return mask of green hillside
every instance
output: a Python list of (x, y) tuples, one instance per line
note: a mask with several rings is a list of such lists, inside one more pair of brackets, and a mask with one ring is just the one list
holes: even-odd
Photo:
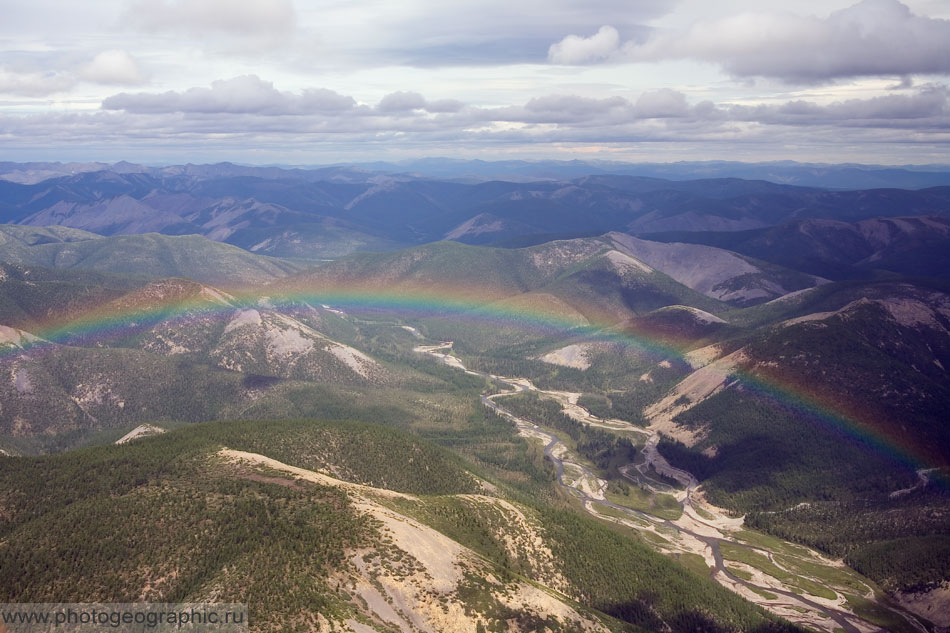
[[(376, 594), (360, 587), (370, 569), (380, 591), (401, 578), (417, 578), (428, 563), (422, 552), (407, 551), (374, 512), (407, 512), (488, 557), (467, 564), (485, 567), (457, 581), (456, 590), (432, 589), (445, 606), (464, 605), (465, 617), (478, 617), (487, 630), (535, 630), (543, 622), (557, 630), (582, 630), (563, 618), (532, 607), (534, 597), (507, 607), (497, 591), (522, 592), (557, 575), (568, 580), (549, 596), (567, 595), (579, 615), (605, 631), (669, 630), (678, 633), (693, 631), (793, 631), (707, 579), (701, 579), (637, 542), (572, 513), (530, 506), (496, 505), (492, 498), (453, 494), (473, 490), (474, 480), (448, 452), (393, 431), (367, 425), (310, 421), (258, 422), (205, 423), (122, 446), (99, 447), (54, 456), (0, 459), (0, 599), (6, 602), (50, 602), (65, 596), (82, 601), (192, 601), (207, 599), (250, 604), (252, 631), (312, 630), (318, 621), (357, 621), (380, 631), (372, 608), (356, 596)], [(394, 487), (426, 496), (400, 498), (309, 480), (302, 474), (225, 459), (218, 450), (224, 446), (280, 459), (291, 466), (317, 465), (358, 482), (388, 481)], [(505, 534), (517, 540), (538, 533), (548, 549), (547, 568), (536, 559), (512, 568), (512, 561), (494, 560)], [(504, 508), (514, 508), (537, 526), (527, 533)], [(411, 527), (419, 537), (442, 539), (437, 534)], [(420, 608), (407, 602), (402, 607), (410, 611)]]
[(21, 227), (1, 225), (0, 232), (11, 247), (4, 243), (3, 261), (22, 265), (62, 269), (79, 269), (138, 276), (143, 278), (186, 277), (208, 283), (227, 285), (241, 285), (262, 283), (300, 271), (305, 267), (288, 261), (254, 254), (237, 247), (212, 241), (196, 235), (170, 236), (155, 233), (106, 237), (60, 227), (33, 230), (29, 234)]

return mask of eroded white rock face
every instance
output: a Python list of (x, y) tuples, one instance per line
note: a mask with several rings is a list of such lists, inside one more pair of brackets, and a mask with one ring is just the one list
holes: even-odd
[(224, 331), (226, 334), (236, 329), (247, 326), (258, 327), (262, 325), (260, 313), (254, 309), (244, 309), (237, 312), (234, 318), (229, 322)]
[(588, 356), (593, 346), (590, 344), (572, 344), (539, 356), (539, 360), (551, 364), (585, 370), (589, 368), (591, 364)]
[(210, 355), (218, 365), (236, 371), (250, 371), (250, 367), (263, 368), (276, 375), (288, 377), (302, 375), (315, 377), (333, 374), (332, 367), (340, 362), (348, 371), (364, 379), (380, 377), (385, 373), (382, 366), (369, 356), (352, 347), (332, 340), (313, 328), (289, 316), (272, 311), (249, 308), (237, 311), (225, 327), (222, 335), (213, 345)]
[(10, 346), (19, 348), (23, 348), (24, 346), (36, 343), (42, 340), (38, 337), (23, 330), (6, 326), (0, 325), (0, 346)]
[(746, 361), (747, 357), (744, 350), (740, 349), (724, 357), (704, 365), (679, 382), (669, 394), (644, 410), (644, 414), (651, 422), (651, 428), (680, 441), (689, 446), (693, 446), (703, 438), (704, 433), (700, 430), (689, 429), (676, 423), (673, 418), (725, 388), (727, 380), (737, 366)]
[(142, 424), (137, 427), (116, 441), (115, 444), (125, 444), (137, 439), (165, 433), (165, 429), (160, 427), (148, 424)]
[(653, 272), (653, 269), (634, 257), (620, 252), (616, 250), (610, 250), (605, 256), (611, 263), (618, 272), (623, 273), (630, 271), (638, 271), (648, 273)]

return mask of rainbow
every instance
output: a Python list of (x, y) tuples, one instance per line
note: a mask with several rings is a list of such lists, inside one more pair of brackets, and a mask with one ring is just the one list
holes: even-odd
[[(271, 308), (284, 312), (322, 306), (363, 313), (386, 314), (404, 319), (449, 318), (501, 328), (516, 328), (547, 336), (621, 343), (656, 359), (682, 358), (684, 348), (646, 332), (619, 328), (609, 315), (581, 315), (560, 305), (520, 303), (489, 288), (469, 286), (463, 288), (432, 284), (391, 288), (354, 284), (328, 284), (275, 286), (262, 291), (176, 297), (157, 300), (142, 291), (134, 291), (119, 299), (78, 314), (34, 323), (27, 330), (38, 339), (0, 347), (0, 360), (27, 353), (41, 353), (61, 345), (88, 345), (129, 336), (160, 324), (185, 327), (194, 317), (230, 319), (238, 309)], [(911, 469), (946, 466), (946, 458), (930, 447), (916, 445), (865, 414), (777, 374), (751, 371), (737, 367), (732, 373), (748, 389), (823, 424), (827, 428), (844, 435)]]

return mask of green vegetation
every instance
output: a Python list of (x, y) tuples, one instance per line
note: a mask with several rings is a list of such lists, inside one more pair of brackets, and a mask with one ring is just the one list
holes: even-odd
[(539, 425), (563, 432), (571, 439), (578, 453), (591, 461), (596, 467), (612, 476), (617, 476), (617, 468), (632, 461), (636, 454), (636, 448), (629, 439), (620, 437), (608, 431), (582, 424), (563, 413), (559, 404), (542, 398), (537, 393), (525, 393), (498, 398), (496, 402), (518, 416), (526, 418)]
[(614, 503), (673, 521), (677, 520), (682, 516), (683, 510), (681, 505), (672, 495), (660, 493), (653, 493), (638, 486), (629, 484), (622, 480), (614, 480), (609, 483), (606, 494), (607, 499)]
[(623, 392), (613, 392), (608, 396), (603, 396), (592, 394), (583, 394), (578, 400), (578, 405), (588, 410), (591, 414), (604, 419), (612, 418), (624, 420), (640, 426), (647, 426), (647, 421), (642, 414), (642, 410), (650, 397), (638, 388)]
[[(887, 589), (920, 590), (940, 582), (950, 575), (950, 539), (946, 536), (950, 527), (945, 511), (949, 492), (939, 489), (919, 491), (893, 499), (886, 497), (870, 500), (816, 502), (811, 505), (775, 514), (757, 513), (748, 517), (750, 524), (766, 529), (782, 537), (799, 541), (844, 558), (846, 563)], [(828, 530), (827, 525), (835, 525), (835, 530)]]
[[(755, 531), (746, 529), (741, 530), (729, 533), (731, 536), (751, 545), (777, 553), (783, 553), (803, 557), (810, 557), (810, 554), (806, 548), (797, 546), (765, 533)], [(696, 507), (694, 508), (698, 513), (703, 509)]]
[[(690, 449), (669, 439), (662, 440), (658, 449), (672, 463), (691, 472), (703, 481), (711, 502), (740, 513), (785, 508), (814, 499), (850, 499), (859, 494), (883, 494), (904, 484), (911, 485), (916, 478), (912, 471), (902, 470), (890, 459), (847, 437), (833, 428), (764, 396), (742, 389), (722, 390), (675, 418), (679, 423), (694, 427), (705, 426), (708, 420), (717, 420), (705, 439)], [(716, 457), (707, 457), (700, 452), (710, 446), (717, 446)]]
[(854, 595), (846, 595), (847, 604), (853, 609), (854, 613), (870, 622), (882, 627), (886, 630), (896, 633), (912, 633), (918, 630), (893, 611), (882, 606), (862, 596)]
[(478, 483), (464, 467), (458, 457), (432, 443), (380, 425), (350, 422), (341, 422), (280, 420), (276, 421), (248, 421), (219, 423), (220, 435), (206, 430), (210, 437), (231, 448), (264, 454), (283, 462), (306, 469), (326, 471), (341, 479), (376, 487), (416, 494), (441, 494), (475, 492), (479, 489)]
[[(950, 394), (940, 360), (950, 357), (950, 342), (930, 328), (900, 324), (877, 299), (926, 308), (935, 290), (945, 288), (946, 282), (923, 282), (918, 286), (891, 282), (844, 283), (811, 291), (799, 298), (749, 309), (734, 316), (766, 320), (837, 309), (850, 304), (847, 315), (823, 319), (820, 327), (806, 323), (756, 332), (743, 343), (748, 357), (761, 361), (756, 370), (764, 384), (785, 384), (785, 392), (808, 394), (803, 406), (787, 395), (772, 396), (758, 386), (740, 380), (677, 417), (677, 423), (709, 430), (703, 441), (690, 449), (666, 440), (659, 449), (671, 462), (698, 475), (711, 502), (746, 516), (747, 524), (788, 540), (803, 543), (838, 557), (888, 590), (924, 588), (950, 578), (950, 548), (944, 536), (950, 532), (950, 517), (945, 510), (950, 499), (944, 482), (934, 481), (925, 488), (891, 499), (890, 492), (914, 487), (919, 478), (907, 461), (894, 458), (892, 448), (877, 438), (900, 437), (906, 451), (935, 466), (946, 465), (948, 441), (945, 410)], [(715, 457), (706, 457), (701, 451), (715, 446)], [(831, 407), (806, 405), (810, 401), (835, 404)]]
[(335, 489), (287, 480), (264, 481), (239, 466), (223, 464), (211, 457), (216, 441), (228, 437), (227, 424), (192, 427), (125, 446), (94, 448), (47, 457), (0, 460), (0, 494), (5, 512), (0, 517), (0, 599), (6, 602), (56, 602), (67, 598), (74, 601), (127, 602), (143, 600), (178, 602), (214, 595), (217, 600), (249, 603), (255, 631), (301, 630), (319, 613), (333, 613), (345, 607), (326, 583), (328, 572), (340, 565), (346, 548), (358, 546), (374, 539), (374, 528), (353, 512), (345, 494)]
[(693, 553), (678, 553), (673, 555), (674, 560), (676, 560), (685, 567), (691, 571), (704, 578), (708, 578), (711, 571), (705, 560), (701, 555)]
[(808, 579), (791, 573), (777, 566), (764, 555), (749, 548), (738, 545), (722, 542), (719, 547), (724, 559), (744, 563), (773, 577), (787, 585), (811, 595), (833, 600), (837, 599), (837, 594), (830, 589)]
[[(7, 601), (49, 601), (63, 598), (91, 601), (190, 600), (213, 594), (216, 599), (250, 603), (254, 630), (303, 630), (319, 614), (345, 616), (353, 608), (345, 594), (326, 579), (344, 564), (344, 552), (380, 542), (374, 526), (354, 512), (344, 491), (310, 484), (282, 473), (224, 461), (214, 456), (221, 446), (261, 453), (303, 468), (326, 467), (351, 480), (427, 494), (418, 504), (394, 499), (386, 502), (435, 527), (494, 562), (501, 577), (513, 573), (542, 581), (557, 572), (569, 580), (569, 594), (630, 624), (652, 630), (665, 622), (675, 631), (784, 631), (793, 630), (710, 581), (702, 579), (642, 545), (572, 511), (551, 509), (537, 500), (517, 506), (527, 522), (540, 532), (555, 558), (548, 560), (534, 556), (534, 540), (515, 540), (515, 550), (509, 548), (508, 536), (521, 533), (508, 506), (443, 493), (473, 491), (473, 481), (454, 457), (436, 446), (391, 429), (366, 424), (304, 420), (215, 422), (189, 426), (127, 445), (98, 447), (42, 457), (0, 459), (0, 599)], [(479, 602), (487, 593), (473, 577), (459, 586), (459, 596), (494, 613), (514, 617), (506, 607)]]
[(4, 261), (25, 266), (89, 270), (104, 273), (116, 273), (154, 279), (164, 277), (186, 277), (208, 283), (228, 285), (242, 285), (252, 283), (264, 283), (304, 269), (301, 265), (285, 260), (257, 255), (231, 245), (213, 241), (197, 235), (173, 236), (157, 234), (102, 236), (86, 233), (87, 239), (75, 239), (69, 242), (53, 241), (40, 241), (23, 246), (14, 251), (4, 251)]
[(36, 334), (36, 330), (44, 327), (43, 323), (53, 320), (65, 319), (82, 311), (112, 300), (141, 285), (144, 281), (126, 276), (100, 274), (84, 270), (62, 271), (0, 263), (0, 324), (21, 329)]
[[(792, 631), (796, 629), (787, 623), (777, 620), (715, 583), (698, 579), (694, 572), (670, 562), (667, 558), (593, 520), (569, 511), (541, 510), (540, 515), (553, 552), (563, 563), (563, 572), (576, 588), (580, 601), (625, 621), (631, 622), (649, 630), (664, 629), (664, 621), (674, 632), (739, 630), (748, 631)], [(716, 605), (713, 617), (694, 607), (699, 604)]]

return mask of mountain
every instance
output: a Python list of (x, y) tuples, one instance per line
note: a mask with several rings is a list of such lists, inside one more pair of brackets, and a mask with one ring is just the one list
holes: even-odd
[(412, 301), (419, 296), (432, 304), (424, 316), (431, 335), (499, 348), (526, 337), (523, 328), (501, 329), (491, 324), (493, 313), (503, 318), (553, 318), (578, 326), (617, 322), (636, 314), (667, 305), (686, 303), (707, 310), (720, 311), (726, 306), (679, 283), (622, 251), (622, 245), (606, 237), (552, 242), (525, 249), (502, 249), (470, 246), (451, 242), (440, 242), (393, 253), (352, 255), (274, 283), (275, 292), (331, 297), (354, 292), (358, 295), (379, 293)]
[(153, 167), (125, 162), (114, 163), (0, 162), (0, 181), (33, 184), (58, 177), (105, 170), (117, 173), (146, 173), (159, 176), (185, 175), (198, 178), (221, 177), (252, 177), (307, 181), (363, 182), (380, 174), (408, 176), (459, 182), (565, 180), (591, 175), (618, 175), (675, 180), (690, 180), (702, 178), (737, 178), (828, 189), (850, 189), (893, 188), (914, 189), (950, 185), (950, 169), (945, 165), (917, 165), (891, 166), (848, 164), (839, 165), (798, 163), (793, 161), (754, 163), (718, 161), (663, 163), (631, 163), (600, 161), (511, 160), (507, 161), (466, 160), (442, 157), (410, 160), (397, 163), (383, 162), (301, 168), (241, 165), (227, 162), (201, 165), (193, 164)]
[(158, 232), (172, 235), (199, 234), (222, 242), (233, 236), (233, 242), (246, 248), (276, 255), (316, 258), (348, 252), (353, 248), (379, 248), (392, 246), (388, 239), (366, 232), (343, 217), (332, 217), (350, 200), (369, 186), (328, 182), (314, 184), (294, 179), (265, 180), (259, 177), (238, 177), (220, 170), (182, 170), (158, 175), (136, 172), (99, 171), (46, 181), (31, 186), (5, 185), (6, 190), (0, 191), (0, 214), (18, 223), (37, 226), (54, 225), (75, 227), (106, 235)]
[[(6, 501), (0, 524), (0, 597), (9, 602), (44, 602), (62, 594), (86, 601), (132, 600), (248, 603), (252, 630), (284, 630), (305, 621), (311, 627), (374, 631), (410, 630), (603, 631), (758, 631), (763, 633), (795, 630), (707, 579), (596, 522), (527, 501), (509, 499), (505, 491), (466, 470), (454, 455), (432, 444), (378, 425), (314, 421), (234, 422), (191, 427), (121, 445), (40, 458), (0, 459), (0, 493)], [(594, 561), (613, 561), (610, 586), (588, 570)], [(107, 548), (99, 543), (102, 534), (110, 534)]]
[(104, 237), (89, 233), (61, 228), (37, 229), (0, 224), (0, 240), (4, 241), (3, 261), (25, 266), (65, 269), (77, 269), (150, 278), (181, 276), (212, 283), (234, 286), (266, 282), (305, 269), (303, 265), (284, 260), (253, 254), (236, 247), (212, 241), (195, 235), (173, 236), (153, 234)]
[(681, 283), (710, 297), (737, 305), (751, 305), (779, 297), (789, 293), (822, 284), (828, 280), (765, 264), (722, 249), (697, 246), (679, 243), (664, 244), (635, 238), (621, 234), (610, 234), (611, 239), (622, 245), (628, 253), (669, 275)]
[[(950, 551), (945, 520), (931, 511), (947, 502), (945, 485), (921, 486), (916, 468), (925, 463), (943, 473), (950, 463), (946, 450), (950, 438), (943, 409), (949, 397), (946, 368), (950, 362), (950, 295), (947, 288), (891, 282), (822, 287), (748, 310), (770, 315), (770, 323), (743, 336), (727, 339), (689, 355), (695, 367), (644, 413), (672, 439), (659, 447), (669, 461), (698, 475), (707, 499), (747, 515), (747, 523), (822, 549), (845, 560), (891, 589), (933, 588), (942, 583)], [(906, 554), (882, 559), (880, 551), (897, 546)]]
[(681, 161), (673, 163), (629, 163), (606, 161), (557, 161), (549, 160), (527, 161), (518, 160), (500, 161), (467, 160), (446, 158), (429, 158), (396, 163), (368, 163), (360, 166), (372, 170), (411, 173), (426, 177), (473, 181), (496, 180), (522, 181), (539, 180), (565, 180), (590, 175), (618, 175), (675, 180), (691, 180), (703, 178), (736, 178), (827, 189), (849, 189), (894, 188), (917, 189), (950, 185), (950, 169), (945, 165), (921, 165), (891, 166), (848, 164), (814, 164), (785, 161), (750, 163), (727, 161)]
[[(179, 278), (154, 281), (124, 293), (110, 288), (97, 293), (85, 292), (87, 280), (31, 281), (42, 276), (19, 270), (21, 281), (10, 275), (0, 283), (0, 298), (8, 293), (19, 298), (22, 303), (0, 311), (0, 323), (16, 324), (20, 327), (0, 326), (3, 338), (0, 346), (0, 402), (0, 434), (27, 438), (39, 435), (83, 434), (155, 420), (196, 421), (234, 414), (250, 405), (281, 379), (338, 385), (379, 384), (392, 378), (379, 362), (347, 344), (336, 342), (314, 328), (322, 318), (315, 309), (302, 321), (264, 306), (249, 306), (225, 292), (204, 284)], [(48, 327), (50, 315), (41, 308), (48, 295), (41, 291), (32, 296), (17, 291), (24, 286), (36, 288), (38, 283), (53, 286), (61, 295), (75, 294), (77, 298), (54, 315), (51, 341), (24, 328)]]
[[(235, 600), (250, 603), (257, 629), (428, 630), (793, 631), (934, 631), (944, 626), (950, 567), (950, 437), (944, 414), (950, 398), (950, 291), (942, 266), (948, 231), (946, 189), (834, 191), (730, 178), (682, 180), (599, 172), (542, 181), (447, 179), (349, 169), (289, 170), (228, 164), (155, 168), (124, 164), (20, 184), (0, 180), (0, 215), (17, 222), (69, 222), (116, 235), (15, 223), (0, 230), (0, 388), (0, 598), (7, 601), (79, 600)], [(294, 253), (300, 261), (265, 257), (271, 252)], [(684, 229), (654, 237), (650, 227)]]
[(664, 231), (733, 231), (765, 228), (800, 219), (819, 218), (849, 222), (893, 215), (945, 215), (950, 195), (948, 186), (915, 190), (886, 188), (838, 191), (734, 178), (675, 180), (639, 175), (599, 173), (530, 182), (494, 181), (468, 182), (392, 172), (367, 172), (340, 167), (315, 170), (287, 170), (221, 164), (159, 168), (112, 167), (26, 183), (0, 180), (0, 221), (33, 226), (68, 226), (109, 236), (155, 232), (171, 235), (197, 234), (264, 254), (314, 259), (335, 258), (352, 252), (388, 250), (446, 239), (481, 245), (544, 234), (585, 235), (615, 231), (636, 234)]
[(82, 270), (63, 271), (0, 263), (0, 323), (29, 329), (41, 324), (66, 320), (111, 300), (141, 285), (143, 281), (118, 275), (110, 275)]
[(726, 233), (704, 232), (675, 232), (652, 234), (643, 237), (657, 241), (702, 244), (724, 248), (790, 268), (836, 279), (869, 276), (874, 270), (913, 276), (946, 277), (950, 268), (950, 261), (946, 255), (950, 250), (950, 220), (942, 216), (906, 217), (875, 218), (853, 223), (824, 219), (801, 220), (764, 229)]
[[(122, 314), (147, 314), (165, 311), (171, 312), (171, 318), (164, 318), (153, 324), (142, 323), (117, 343), (163, 355), (179, 357), (247, 374), (339, 383), (367, 380), (384, 380), (386, 372), (378, 362), (350, 346), (334, 341), (302, 321), (262, 305), (244, 305), (236, 298), (218, 289), (184, 279), (167, 279), (150, 283), (103, 306), (104, 312)], [(308, 321), (320, 323), (319, 313), (313, 309)]]

